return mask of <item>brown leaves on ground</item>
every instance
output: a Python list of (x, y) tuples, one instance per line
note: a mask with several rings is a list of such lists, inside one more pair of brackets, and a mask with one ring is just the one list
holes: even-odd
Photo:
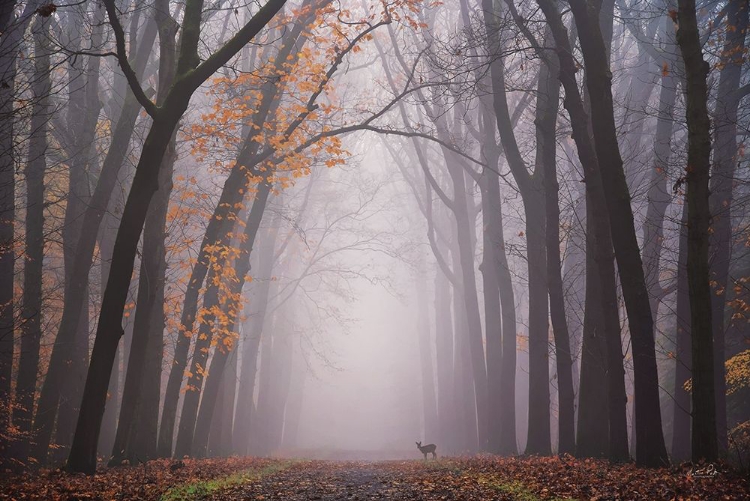
[(540, 499), (575, 499), (597, 501), (657, 501), (690, 501), (750, 500), (750, 482), (723, 466), (696, 468), (687, 464), (667, 469), (650, 469), (640, 468), (631, 463), (614, 465), (605, 460), (577, 459), (567, 456), (561, 457), (501, 458), (487, 456), (465, 460), (466, 470), (479, 478), (485, 476), (507, 484), (520, 483)]
[(603, 460), (579, 460), (569, 457), (501, 458), (487, 455), (468, 458), (445, 458), (430, 460), (364, 462), (350, 461), (319, 461), (241, 458), (186, 460), (182, 463), (166, 460), (152, 461), (144, 465), (102, 469), (96, 476), (70, 475), (58, 470), (29, 475), (8, 477), (0, 480), (0, 499), (89, 500), (175, 500), (206, 499), (236, 501), (243, 500), (327, 501), (350, 500), (483, 500), (530, 501), (543, 500), (566, 501), (571, 499), (591, 501), (734, 500), (750, 499), (750, 485), (747, 480), (721, 467), (703, 469), (702, 473), (686, 465), (669, 469), (641, 469), (632, 464), (613, 465)]
[(59, 469), (51, 470), (42, 470), (35, 473), (20, 475), (0, 475), (0, 500), (89, 501), (125, 501), (158, 500), (173, 487), (228, 476), (241, 471), (265, 468), (274, 461), (265, 459), (232, 457), (234, 458), (186, 459), (181, 461), (165, 460), (155, 460), (139, 465), (102, 468), (93, 476), (67, 473)]

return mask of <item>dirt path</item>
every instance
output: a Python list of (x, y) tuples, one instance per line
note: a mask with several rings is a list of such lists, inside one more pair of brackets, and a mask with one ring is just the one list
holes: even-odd
[(437, 461), (334, 462), (330, 461), (300, 461), (279, 472), (263, 477), (259, 481), (231, 487), (216, 493), (211, 500), (256, 500), (321, 501), (375, 500), (381, 499), (394, 500), (510, 500), (515, 499), (506, 494), (473, 481), (459, 469)]

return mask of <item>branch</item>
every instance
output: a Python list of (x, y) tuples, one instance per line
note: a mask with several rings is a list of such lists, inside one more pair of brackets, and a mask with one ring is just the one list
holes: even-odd
[(116, 55), (121, 68), (135, 97), (147, 113), (154, 119), (158, 113), (158, 108), (146, 95), (138, 80), (137, 76), (128, 61), (125, 43), (125, 37), (123, 28), (118, 18), (114, 0), (104, 0), (105, 7), (116, 39)]
[(237, 33), (218, 50), (191, 71), (187, 72), (183, 80), (189, 89), (195, 90), (231, 59), (265, 27), (279, 10), (284, 6), (286, 0), (269, 0)]

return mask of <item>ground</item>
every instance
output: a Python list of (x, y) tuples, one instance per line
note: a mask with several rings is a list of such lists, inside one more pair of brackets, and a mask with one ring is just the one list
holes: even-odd
[(461, 458), (441, 458), (437, 460), (381, 461), (371, 462), (288, 459), (234, 458), (174, 461), (160, 460), (134, 466), (101, 469), (95, 476), (71, 475), (58, 470), (45, 470), (32, 474), (0, 476), (0, 500), (152, 500), (157, 501), (228, 500), (340, 501), (349, 500), (499, 500), (507, 501), (568, 500), (604, 501), (627, 500), (722, 500), (737, 501), (750, 498), (750, 481), (722, 465), (698, 468), (685, 465), (668, 469), (640, 469), (631, 464), (612, 465), (602, 460), (578, 460), (568, 457), (497, 458), (491, 455)]

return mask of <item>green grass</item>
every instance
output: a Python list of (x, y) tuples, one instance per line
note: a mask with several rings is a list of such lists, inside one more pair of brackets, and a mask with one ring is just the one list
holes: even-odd
[(257, 481), (264, 476), (276, 473), (289, 467), (294, 461), (279, 461), (262, 468), (245, 470), (231, 475), (188, 484), (179, 485), (170, 489), (160, 497), (160, 501), (190, 501), (202, 499), (223, 489), (249, 482)]
[(525, 486), (522, 482), (516, 481), (504, 483), (490, 478), (484, 477), (479, 481), (490, 487), (506, 494), (510, 494), (514, 499), (516, 501), (577, 501), (571, 498), (561, 498), (557, 497), (547, 498), (542, 498), (535, 494)]

